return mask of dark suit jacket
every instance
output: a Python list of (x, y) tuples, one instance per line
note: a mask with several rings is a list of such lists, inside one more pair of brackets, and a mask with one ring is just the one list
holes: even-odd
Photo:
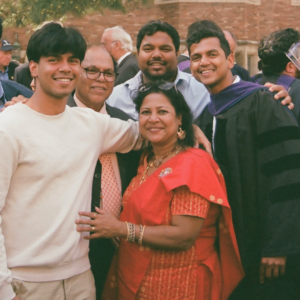
[[(105, 281), (115, 249), (110, 239), (96, 239), (90, 241), (90, 249), (89, 256), (92, 270), (95, 280), (97, 300), (100, 300)], [(137, 170), (140, 158), (140, 151), (133, 151), (124, 154), (120, 153), (116, 153), (117, 157), (121, 180), (122, 188), (122, 195), (134, 176), (137, 174)], [(99, 207), (100, 202), (101, 172), (101, 165), (98, 159), (95, 171), (92, 190), (92, 211), (95, 211), (95, 206)], [(118, 108), (112, 107), (106, 104), (106, 108), (109, 115), (114, 118), (118, 118), (126, 121), (132, 118)], [(67, 104), (71, 107), (77, 106), (72, 95), (70, 95)]]
[(9, 80), (14, 80), (14, 73), (15, 69), (19, 66), (19, 62), (18, 62), (14, 60), (10, 61), (10, 62), (8, 66), (8, 72)]
[(235, 66), (231, 69), (233, 76), (238, 75), (242, 80), (247, 81), (251, 81), (251, 80), (248, 70), (247, 70), (240, 66), (236, 64), (233, 65)]
[(13, 97), (15, 97), (19, 95), (23, 95), (24, 97), (29, 98), (32, 96), (33, 92), (34, 91), (30, 90), (22, 85), (12, 81), (4, 80), (0, 80), (0, 85), (1, 83), (4, 92), (4, 96), (6, 100), (6, 101), (10, 101)]
[(15, 81), (25, 86), (30, 89), (31, 89), (30, 84), (32, 80), (31, 74), (29, 68), (29, 64), (28, 62), (19, 66), (15, 69), (14, 76), (14, 81)]
[(121, 61), (120, 66), (119, 64), (116, 68), (116, 72), (119, 74), (116, 79), (114, 85), (116, 86), (123, 83), (132, 78), (137, 74), (140, 69), (139, 68), (138, 63), (136, 57), (132, 54), (130, 54)]

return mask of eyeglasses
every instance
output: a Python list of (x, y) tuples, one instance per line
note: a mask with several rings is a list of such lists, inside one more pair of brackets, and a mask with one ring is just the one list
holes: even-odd
[(107, 71), (101, 72), (100, 70), (96, 69), (83, 68), (86, 72), (87, 79), (88, 78), (93, 80), (97, 80), (103, 73), (104, 78), (106, 82), (114, 82), (118, 74), (119, 73), (117, 73), (113, 71)]
[(160, 89), (163, 90), (171, 90), (173, 87), (178, 94), (178, 91), (176, 85), (174, 83), (162, 80), (160, 80), (152, 83), (148, 83), (143, 85), (139, 87), (139, 92), (145, 92), (149, 90), (155, 86)]
[(173, 87), (176, 93), (178, 93), (178, 90), (175, 84), (174, 83), (163, 80), (157, 80), (157, 81), (146, 83), (142, 85), (137, 89), (132, 90), (130, 93), (130, 95), (132, 99), (136, 99), (140, 93), (144, 93), (148, 91), (150, 91), (156, 88), (160, 89), (161, 90), (171, 90)]
[(300, 42), (296, 42), (298, 43), (294, 43), (289, 49), (288, 52), (285, 52), (286, 55), (293, 64), (300, 70)]

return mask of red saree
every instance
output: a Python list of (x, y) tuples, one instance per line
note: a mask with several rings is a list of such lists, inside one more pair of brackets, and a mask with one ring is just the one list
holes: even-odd
[[(163, 223), (173, 198), (175, 188), (186, 186), (191, 192), (199, 195), (212, 203), (198, 238), (193, 248), (197, 261), (197, 265), (192, 275), (195, 280), (195, 286), (183, 287), (173, 286), (172, 289), (189, 288), (196, 290), (184, 297), (181, 290), (175, 294), (168, 290), (163, 296), (154, 297), (143, 293), (148, 283), (143, 279), (151, 278), (147, 271), (153, 267), (151, 263), (157, 251), (149, 248), (129, 243), (122, 239), (119, 250), (108, 276), (102, 299), (132, 300), (137, 299), (170, 299), (174, 300), (181, 299), (190, 300), (194, 299), (205, 300), (214, 300), (227, 299), (242, 278), (243, 272), (241, 265), (231, 218), (231, 211), (227, 200), (224, 180), (220, 170), (217, 165), (207, 153), (198, 149), (188, 149), (169, 160), (159, 168), (139, 187), (139, 183), (144, 170), (144, 166), (139, 167), (139, 173), (129, 186), (134, 189), (127, 201), (125, 201), (124, 209), (120, 217), (121, 220), (148, 226), (157, 226)], [(219, 244), (220, 252), (219, 257), (215, 249), (215, 240), (217, 236), (216, 217), (211, 216), (218, 216), (219, 234)], [(162, 268), (171, 268), (165, 264), (169, 260), (164, 259), (164, 252), (166, 257), (170, 256), (170, 251), (162, 251), (160, 262)], [(175, 251), (173, 255), (182, 255), (183, 260), (186, 251)], [(181, 274), (174, 272), (174, 277), (179, 278)], [(163, 274), (159, 280), (165, 280)]]

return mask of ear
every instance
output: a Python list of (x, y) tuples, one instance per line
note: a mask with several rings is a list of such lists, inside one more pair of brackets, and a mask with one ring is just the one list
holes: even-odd
[(179, 115), (178, 117), (179, 125), (182, 125), (182, 115)]
[(180, 54), (180, 51), (178, 50), (176, 53), (177, 58)]
[(29, 66), (29, 67), (31, 74), (32, 77), (37, 77), (38, 69), (38, 63), (34, 62), (35, 61), (30, 61)]
[(290, 73), (295, 71), (296, 67), (292, 62), (288, 62), (285, 69), (286, 72)]
[(122, 46), (120, 41), (117, 40), (115, 44), (116, 46), (116, 50), (120, 50)]
[(231, 70), (234, 66), (234, 64), (235, 58), (234, 60), (234, 56), (232, 53), (227, 57), (228, 65), (229, 63), (229, 67)]

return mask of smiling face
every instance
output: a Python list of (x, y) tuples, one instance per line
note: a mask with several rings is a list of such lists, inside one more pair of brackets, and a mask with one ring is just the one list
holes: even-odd
[(76, 86), (76, 95), (80, 101), (88, 107), (94, 109), (95, 111), (99, 111), (112, 92), (114, 86), (114, 82), (106, 82), (102, 73), (99, 78), (95, 80), (91, 79), (87, 77), (86, 72), (83, 68), (96, 71), (105, 72), (113, 74), (114, 70), (113, 60), (107, 51), (101, 47), (93, 47), (87, 50), (85, 57), (82, 63), (81, 73)]
[(30, 64), (30, 70), (33, 77), (36, 77), (36, 90), (39, 94), (39, 96), (46, 97), (59, 100), (64, 99), (75, 89), (76, 82), (79, 75), (80, 69), (80, 60), (74, 57), (72, 53), (68, 53), (59, 55), (46, 57), (41, 57), (38, 63), (31, 61)]
[(162, 79), (173, 82), (176, 78), (177, 72), (177, 54), (172, 39), (168, 34), (164, 32), (159, 31), (150, 36), (145, 35), (142, 41), (138, 54), (138, 60), (139, 66), (142, 72), (147, 79), (151, 81)]
[(225, 53), (221, 47), (219, 39), (215, 37), (202, 39), (198, 44), (192, 44), (190, 48), (190, 54), (191, 66), (190, 66), (192, 74), (198, 81), (203, 83), (211, 94), (215, 94), (218, 93), (225, 88), (233, 83), (233, 77), (231, 71), (232, 66), (233, 68), (234, 62), (233, 56), (231, 53), (226, 59)]
[(167, 148), (171, 147), (177, 143), (177, 131), (180, 124), (181, 126), (181, 117), (177, 116), (174, 108), (167, 97), (160, 93), (152, 93), (145, 97), (141, 106), (139, 116), (139, 122), (140, 132), (143, 137), (150, 141), (153, 147), (158, 146)]

